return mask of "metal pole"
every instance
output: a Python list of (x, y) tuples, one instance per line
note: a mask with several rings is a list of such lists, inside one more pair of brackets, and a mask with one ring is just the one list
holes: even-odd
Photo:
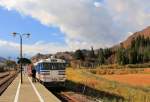
[(22, 36), (20, 34), (20, 61), (21, 73), (21, 85), (23, 83), (22, 72)]
[(20, 64), (21, 76), (21, 85), (23, 83), (22, 70), (23, 70), (22, 65), (22, 56), (23, 58), (22, 53), (22, 37), (25, 35), (28, 37), (31, 35), (28, 33), (26, 34), (22, 34), (14, 32), (12, 33), (14, 36), (19, 35), (20, 37)]

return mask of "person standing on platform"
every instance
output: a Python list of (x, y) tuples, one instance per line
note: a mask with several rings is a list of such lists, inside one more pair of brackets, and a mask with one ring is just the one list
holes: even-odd
[(32, 70), (32, 82), (36, 82), (36, 71), (34, 67)]

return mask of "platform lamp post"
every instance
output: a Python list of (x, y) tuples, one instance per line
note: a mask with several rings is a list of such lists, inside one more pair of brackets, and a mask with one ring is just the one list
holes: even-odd
[(22, 40), (25, 35), (28, 39), (30, 36), (30, 34), (29, 33), (25, 34), (22, 34), (14, 32), (12, 33), (14, 37), (18, 35), (20, 38), (20, 63), (21, 75), (21, 85), (23, 83), (22, 72)]

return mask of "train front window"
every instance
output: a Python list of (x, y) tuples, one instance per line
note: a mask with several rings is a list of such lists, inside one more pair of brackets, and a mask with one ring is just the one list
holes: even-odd
[(65, 69), (65, 67), (63, 63), (57, 63), (57, 67), (60, 71), (61, 70)]
[(62, 63), (52, 63), (52, 70), (60, 70), (65, 69), (65, 65), (64, 67)]
[(43, 63), (43, 70), (64, 70), (65, 68), (65, 64), (63, 63)]
[(43, 70), (50, 70), (51, 68), (51, 67), (50, 63), (43, 63)]

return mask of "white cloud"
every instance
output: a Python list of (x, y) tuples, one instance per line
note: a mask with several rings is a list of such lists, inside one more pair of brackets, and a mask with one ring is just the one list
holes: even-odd
[[(149, 1), (150, 0), (105, 0), (101, 3), (100, 1), (96, 0), (41, 0), (0, 0), (0, 5), (3, 7), (7, 8), (9, 10), (15, 10), (19, 12), (21, 14), (26, 16), (30, 16), (39, 21), (43, 24), (49, 26), (55, 26), (59, 27), (62, 32), (65, 33), (65, 39), (67, 44), (66, 48), (70, 49), (83, 48), (88, 48), (94, 44), (95, 48), (101, 47), (110, 46), (124, 39), (131, 34), (127, 33), (130, 32), (134, 32), (138, 30), (142, 29), (150, 24), (150, 11), (148, 11), (150, 6)], [(42, 51), (46, 49), (39, 45), (41, 44), (37, 44), (41, 48), (36, 50)], [(50, 46), (55, 46), (51, 43)], [(59, 46), (58, 49), (55, 47), (56, 50), (59, 50)], [(34, 49), (30, 49), (32, 53), (32, 51)]]
[(94, 2), (95, 7), (101, 7), (103, 5), (99, 2)]
[[(39, 41), (35, 43), (30, 45), (24, 44), (23, 47), (23, 53), (29, 56), (36, 55), (34, 54), (41, 53), (45, 54), (50, 53), (56, 53), (56, 51), (64, 51), (69, 50), (67, 46), (65, 46), (55, 43), (46, 43), (42, 41)], [(14, 57), (19, 56), (19, 52), (20, 46), (18, 43), (11, 42), (3, 40), (0, 40), (0, 50), (1, 48), (0, 53), (1, 55), (0, 56), (5, 57), (12, 56)]]
[[(22, 14), (24, 15), (31, 16), (36, 19), (40, 21), (41, 23), (49, 26), (53, 25), (54, 26), (58, 26), (61, 30), (63, 32), (66, 34), (66, 39), (69, 39), (80, 40), (84, 42), (89, 43), (94, 42), (94, 44), (99, 43), (103, 43), (100, 45), (107, 43), (104, 41), (108, 40), (108, 44), (116, 41), (112, 39), (116, 36), (113, 33), (112, 21), (111, 17), (103, 6), (98, 8), (93, 5), (94, 4), (94, 2), (98, 7), (100, 3), (96, 2), (93, 0), (45, 0), (46, 1), (40, 0), (12, 0), (8, 1), (4, 0), (1, 0), (0, 5), (11, 10), (16, 10)], [(111, 36), (112, 38), (108, 37)]]
[(127, 32), (137, 32), (135, 31), (140, 30), (150, 25), (150, 12), (148, 12), (148, 11), (150, 7), (149, 0), (120, 0), (106, 0), (106, 3), (108, 11), (111, 13), (113, 21), (117, 24), (119, 24), (116, 26), (119, 26), (119, 30), (122, 31), (119, 33), (123, 33), (127, 34)]

